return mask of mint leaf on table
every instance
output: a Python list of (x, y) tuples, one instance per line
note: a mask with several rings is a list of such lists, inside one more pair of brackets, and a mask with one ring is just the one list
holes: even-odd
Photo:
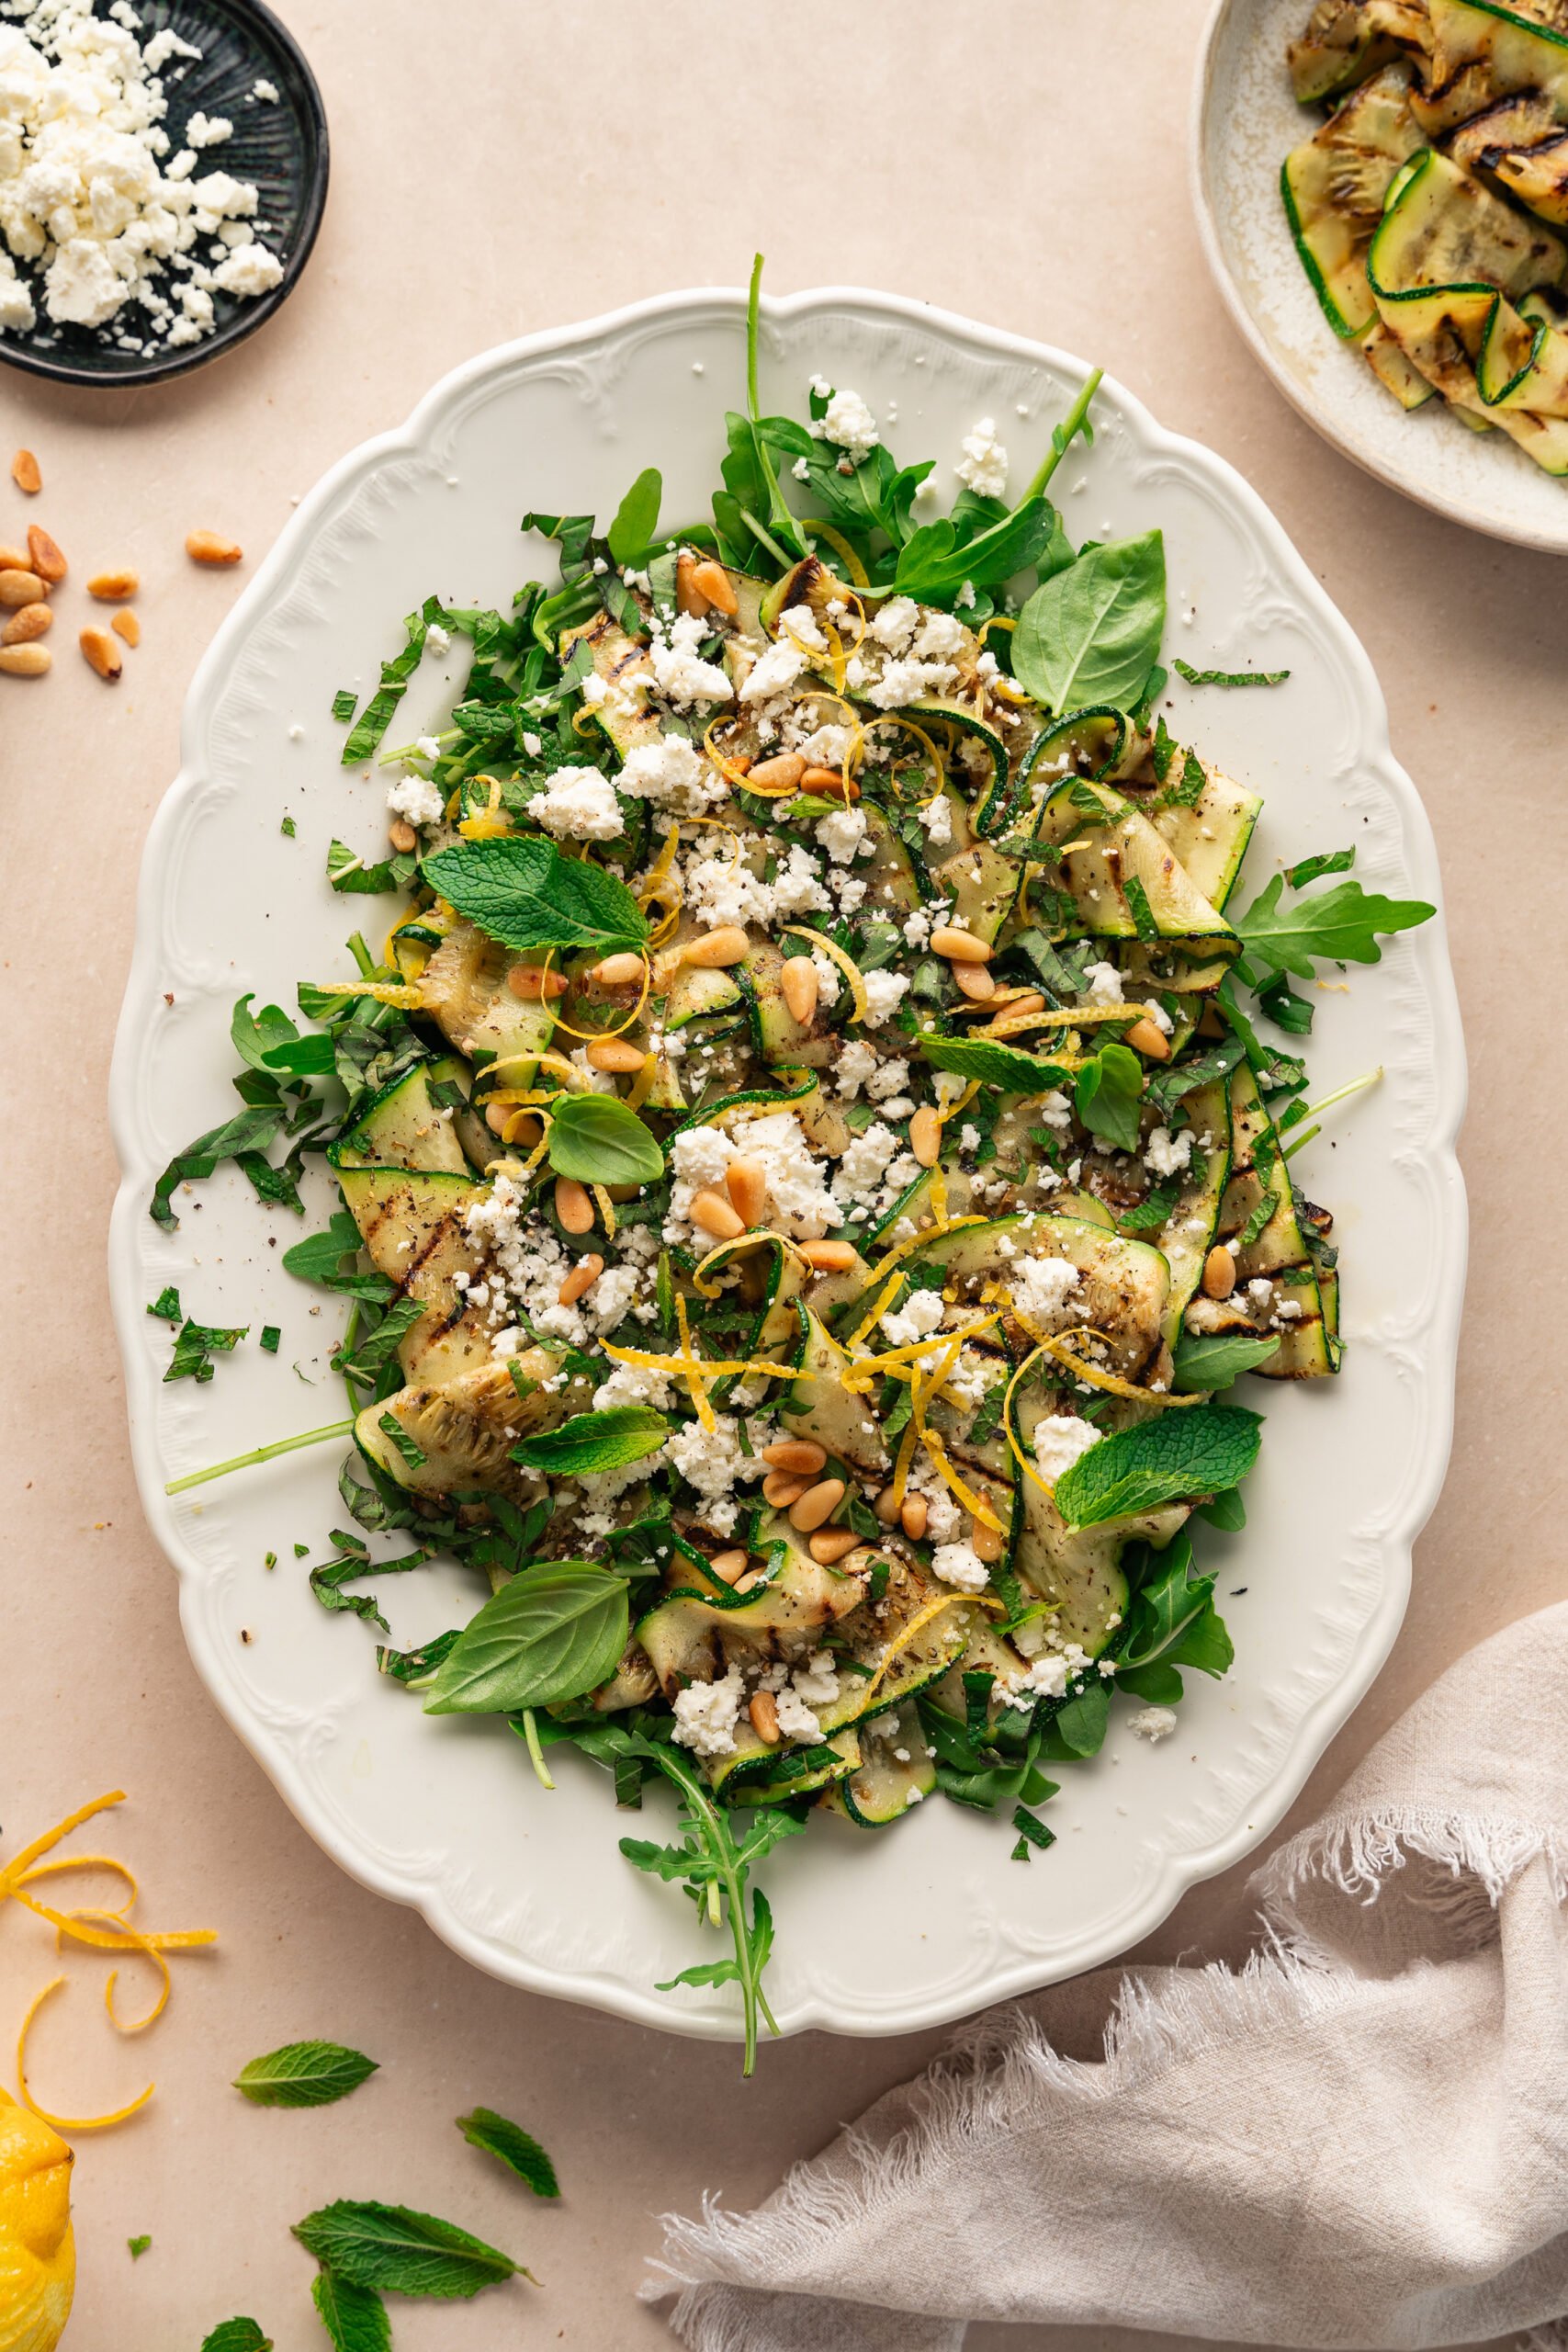
[(661, 1147), (630, 1105), (612, 1095), (589, 1093), (563, 1096), (554, 1104), (547, 1143), (549, 1163), (557, 1174), (589, 1184), (644, 1184), (655, 1182), (664, 1173), (664, 1158)]
[(204, 2338), (199, 2352), (274, 2352), (273, 2339), (265, 2335), (254, 2318), (241, 2316), (222, 2323)]
[(455, 2224), (404, 2207), (372, 2201), (338, 2200), (307, 2216), (292, 2232), (326, 2270), (361, 2289), (426, 2298), (469, 2299), (485, 2288), (518, 2274), (521, 2265)]
[(1013, 673), (1035, 699), (1055, 713), (1101, 704), (1127, 711), (1137, 702), (1158, 655), (1166, 618), (1166, 570), (1162, 534), (1156, 530), (1133, 539), (1098, 545), (1043, 582), (1025, 602), (1011, 640)]
[(1200, 1406), (1191, 1409), (1164, 1411), (1149, 1420), (1106, 1438), (1078, 1457), (1054, 1485), (1055, 1507), (1071, 1529), (1089, 1527), (1235, 1487), (1252, 1467), (1259, 1449), (1261, 1417), (1242, 1408)]
[(1230, 688), (1276, 685), (1289, 679), (1291, 673), (1288, 669), (1272, 672), (1230, 672), (1197, 669), (1177, 657), (1172, 663), (1178, 673), (1190, 685), (1209, 685)]
[(479, 1611), (443, 1661), (430, 1686), (425, 1713), (520, 1713), (581, 1696), (613, 1673), (629, 1637), (627, 1587), (620, 1577), (583, 1561), (558, 1561), (522, 1570)]
[(334, 695), (331, 707), (331, 715), (338, 723), (346, 724), (353, 719), (357, 705), (357, 696), (353, 689), (341, 689)]
[(378, 2292), (323, 2267), (311, 2286), (312, 2300), (335, 2352), (390, 2352), (392, 2339), (389, 2315)]
[(646, 917), (626, 884), (587, 860), (563, 858), (552, 843), (534, 836), (511, 836), (441, 850), (423, 861), (423, 877), (462, 915), (516, 954), (529, 954), (550, 947), (592, 950), (600, 954), (640, 948), (649, 933)]
[(936, 1068), (969, 1079), (975, 1079), (1003, 1092), (1029, 1097), (1040, 1095), (1067, 1083), (1070, 1075), (1061, 1068), (1012, 1046), (968, 1037), (949, 1037), (925, 1033), (917, 1040), (923, 1057)]
[(658, 1451), (673, 1427), (665, 1416), (649, 1406), (630, 1405), (575, 1415), (554, 1429), (522, 1440), (511, 1450), (513, 1461), (560, 1477), (586, 1476), (626, 1466)]
[(1136, 1055), (1125, 1046), (1112, 1042), (1087, 1059), (1074, 1080), (1075, 1105), (1080, 1123), (1114, 1148), (1129, 1152), (1136, 1148), (1139, 1137), (1139, 1111), (1144, 1084), (1143, 1067)]
[(288, 2044), (245, 2064), (233, 2085), (251, 2103), (264, 2107), (297, 2109), (322, 2106), (342, 2099), (366, 2081), (377, 2069), (377, 2064), (353, 2049), (328, 2041), (308, 2040)]
[(1314, 960), (1373, 964), (1382, 960), (1378, 938), (1418, 926), (1432, 918), (1436, 909), (1425, 901), (1394, 899), (1364, 890), (1359, 884), (1349, 880), (1285, 908), (1280, 904), (1286, 876), (1276, 874), (1235, 925), (1248, 965), (1311, 978)]
[[(1183, 1332), (1177, 1342), (1172, 1385), (1177, 1394), (1210, 1393), (1225, 1389), (1242, 1374), (1256, 1369), (1277, 1354), (1281, 1341), (1276, 1338), (1258, 1338), (1244, 1333), (1199, 1336)], [(1271, 1210), (1274, 1204), (1270, 1196), (1265, 1205)]]
[(561, 2193), (551, 2160), (541, 2145), (520, 2126), (488, 2108), (479, 2107), (457, 2120), (457, 2127), (470, 2144), (495, 2156), (542, 2199), (558, 2199)]

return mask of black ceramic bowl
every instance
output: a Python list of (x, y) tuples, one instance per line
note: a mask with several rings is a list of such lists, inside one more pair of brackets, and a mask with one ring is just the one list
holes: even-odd
[[(42, 313), (31, 331), (0, 330), (0, 361), (69, 384), (108, 387), (147, 385), (204, 366), (259, 329), (288, 299), (309, 260), (324, 209), (329, 175), (329, 134), (319, 86), (297, 42), (262, 0), (134, 0), (142, 47), (165, 26), (204, 52), (200, 62), (172, 59), (162, 70), (172, 154), (184, 144), (184, 125), (197, 111), (228, 117), (234, 125), (231, 138), (201, 152), (197, 170), (220, 170), (256, 186), (264, 242), (283, 261), (284, 274), (277, 286), (259, 297), (243, 298), (214, 290), (216, 329), (197, 345), (131, 354), (117, 347), (114, 325), (96, 330), (54, 323)], [(131, 302), (118, 314), (118, 328), (134, 335), (144, 333), (145, 314)], [(276, 103), (252, 99), (258, 79), (269, 81), (279, 93)], [(96, 0), (96, 14), (107, 14), (106, 0)]]

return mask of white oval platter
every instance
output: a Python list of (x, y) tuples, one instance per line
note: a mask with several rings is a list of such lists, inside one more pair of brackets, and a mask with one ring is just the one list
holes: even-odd
[[(123, 1179), (112, 1219), (111, 1275), (139, 1483), (148, 1519), (181, 1577), (182, 1623), (198, 1673), (310, 1834), (362, 1883), (420, 1910), (449, 1945), (498, 1977), (675, 2030), (725, 2038), (738, 2030), (728, 1992), (653, 1989), (717, 1944), (698, 1939), (688, 1902), (623, 1861), (608, 1780), (571, 1755), (547, 1796), (502, 1724), (433, 1717), (374, 1668), (368, 1630), (316, 1604), (294, 1545), (319, 1546), (336, 1520), (339, 1446), (294, 1454), (170, 1501), (166, 1479), (344, 1412), (329, 1363), (340, 1317), (279, 1265), (297, 1220), (261, 1206), (232, 1168), (178, 1199), (177, 1235), (149, 1220), (149, 1189), (173, 1152), (232, 1112), (229, 1010), (242, 992), (292, 1006), (295, 980), (343, 973), (345, 935), (389, 902), (333, 896), (322, 876), (333, 834), (371, 854), (384, 837), (384, 784), (344, 770), (333, 692), (368, 685), (424, 595), (501, 607), (551, 553), (517, 532), (525, 509), (609, 512), (643, 466), (663, 469), (667, 515), (703, 513), (743, 379), (743, 301), (721, 290), (673, 296), (488, 353), (436, 386), (404, 428), (352, 453), (306, 499), (202, 662), (185, 712), (182, 769), (152, 823), (110, 1093)], [(1101, 1757), (1065, 1774), (1051, 1853), (1015, 1866), (1008, 1825), (933, 1802), (880, 1838), (822, 1818), (764, 1866), (779, 1928), (769, 1988), (781, 2026), (875, 2035), (930, 2026), (1108, 1960), (1153, 1928), (1190, 1884), (1236, 1860), (1274, 1826), (1388, 1654), (1407, 1598), (1411, 1544), (1438, 1494), (1447, 1456), (1466, 1238), (1454, 1144), (1465, 1091), (1461, 1037), (1440, 918), (1320, 1001), (1313, 1083), (1324, 1092), (1380, 1062), (1387, 1072), (1296, 1165), (1338, 1213), (1350, 1351), (1339, 1383), (1284, 1391), (1252, 1383), (1269, 1425), (1244, 1536), (1212, 1535), (1238, 1661), (1223, 1684), (1197, 1677), (1177, 1736), (1156, 1750), (1130, 1736), (1122, 1702)], [(1366, 885), (1439, 899), (1435, 847), (1416, 793), (1390, 754), (1384, 709), (1366, 655), (1253, 492), (1224, 461), (1160, 428), (1131, 394), (1105, 382), (1093, 448), (1074, 447), (1055, 483), (1075, 540), (1164, 526), (1171, 571), (1172, 645), (1198, 666), (1289, 668), (1286, 686), (1249, 693), (1176, 689), (1179, 727), (1268, 801), (1251, 870), (1353, 841)], [(764, 304), (764, 405), (802, 413), (813, 372), (863, 391), (901, 453), (937, 456), (946, 491), (964, 433), (993, 415), (1025, 480), (1087, 373), (1077, 358), (901, 300), (826, 290)], [(242, 1346), (208, 1385), (164, 1385), (169, 1332), (146, 1308), (170, 1281), (199, 1321), (282, 1327), (277, 1356)], [(438, 1566), (379, 1588), (397, 1643), (425, 1640), (477, 1605), (472, 1579)], [(453, 698), (462, 673), (427, 656), (397, 723), (406, 741)]]
[(1295, 101), (1286, 64), (1286, 44), (1305, 24), (1310, 0), (1217, 0), (1200, 50), (1190, 135), (1190, 176), (1200, 235), (1220, 291), (1247, 342), (1289, 401), (1320, 434), (1372, 475), (1451, 521), (1546, 553), (1568, 553), (1568, 483), (1548, 476), (1500, 432), (1474, 434), (1437, 401), (1408, 415), (1330, 329), (1296, 253), (1280, 194), (1284, 158), (1321, 118)]

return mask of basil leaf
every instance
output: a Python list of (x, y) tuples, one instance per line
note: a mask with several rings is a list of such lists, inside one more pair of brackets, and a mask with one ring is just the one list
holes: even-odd
[(1036, 1096), (1068, 1083), (1069, 1072), (1017, 1047), (984, 1040), (922, 1035), (918, 1041), (923, 1057), (936, 1067), (1014, 1095)]
[(515, 1713), (581, 1696), (612, 1674), (626, 1646), (630, 1626), (626, 1588), (621, 1579), (583, 1561), (562, 1561), (523, 1570), (479, 1610), (436, 1672), (425, 1712)]
[(419, 2297), (468, 2300), (486, 2286), (515, 2275), (522, 2266), (457, 2226), (406, 2208), (372, 2201), (338, 2200), (307, 2216), (292, 2232), (324, 2267), (356, 2286)]
[(1178, 657), (1172, 663), (1177, 672), (1189, 684), (1210, 685), (1230, 688), (1276, 685), (1289, 679), (1291, 671), (1232, 673), (1215, 670), (1197, 670)]
[(379, 2295), (328, 2269), (321, 2270), (311, 2287), (312, 2301), (335, 2352), (390, 2352), (392, 2339), (389, 2319)]
[(1395, 899), (1365, 891), (1358, 882), (1346, 881), (1283, 910), (1280, 904), (1286, 876), (1277, 873), (1235, 925), (1249, 963), (1311, 978), (1314, 960), (1371, 964), (1382, 961), (1377, 938), (1420, 925), (1434, 916), (1435, 907), (1423, 901)]
[(588, 1184), (651, 1183), (663, 1175), (664, 1159), (660, 1147), (642, 1120), (619, 1098), (601, 1093), (564, 1096), (555, 1105), (548, 1138), (548, 1159), (556, 1173)]
[(651, 467), (639, 475), (624, 498), (607, 532), (607, 544), (614, 561), (623, 568), (632, 565), (653, 540), (657, 530), (663, 482), (659, 469)]
[(563, 858), (552, 843), (535, 837), (506, 837), (443, 850), (423, 861), (424, 878), (459, 912), (504, 945), (522, 955), (550, 946), (592, 949), (602, 953), (639, 947), (647, 937), (647, 920), (628, 887), (589, 861)]
[(1163, 536), (1156, 530), (1134, 539), (1100, 545), (1042, 583), (1025, 604), (1010, 643), (1014, 673), (1033, 697), (1056, 713), (1098, 703), (1129, 710), (1138, 698), (1158, 655), (1167, 610)]
[(1073, 1530), (1100, 1524), (1236, 1486), (1252, 1467), (1259, 1449), (1261, 1416), (1238, 1408), (1200, 1407), (1190, 1410), (1162, 1412), (1150, 1420), (1109, 1436), (1082, 1454), (1055, 1484), (1054, 1497), (1058, 1511)]
[(1176, 1348), (1172, 1385), (1177, 1393), (1211, 1393), (1229, 1387), (1239, 1375), (1270, 1360), (1278, 1352), (1280, 1342), (1278, 1339), (1258, 1339), (1244, 1334), (1217, 1334), (1200, 1336), (1183, 1333)]
[(487, 2108), (479, 2107), (457, 2120), (457, 2127), (470, 2144), (492, 2154), (513, 2172), (540, 2198), (558, 2199), (561, 2193), (551, 2160), (541, 2145), (515, 2123)]
[(273, 2352), (273, 2339), (265, 2335), (257, 2323), (251, 2317), (237, 2317), (220, 2324), (204, 2338), (200, 2352)]
[(310, 2108), (333, 2103), (355, 2090), (377, 2070), (376, 2063), (353, 2049), (331, 2041), (309, 2040), (285, 2045), (245, 2064), (232, 2085), (254, 2105), (278, 2108)]
[(1103, 1047), (1079, 1069), (1075, 1082), (1075, 1108), (1083, 1125), (1119, 1150), (1133, 1151), (1139, 1138), (1139, 1109), (1144, 1083), (1143, 1066), (1129, 1047), (1112, 1043)]
[(577, 1414), (555, 1429), (521, 1440), (512, 1450), (512, 1460), (556, 1476), (585, 1476), (626, 1466), (659, 1451), (673, 1426), (662, 1414), (647, 1406), (634, 1405)]

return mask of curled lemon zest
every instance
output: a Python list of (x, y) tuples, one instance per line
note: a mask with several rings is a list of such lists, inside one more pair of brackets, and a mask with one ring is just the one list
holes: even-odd
[(702, 1381), (726, 1379), (738, 1375), (779, 1377), (794, 1381), (798, 1375), (795, 1367), (761, 1359), (711, 1360), (627, 1348), (606, 1340), (600, 1343), (604, 1352), (615, 1362), (662, 1372), (673, 1377), (687, 1378), (694, 1373)]
[(860, 1284), (862, 1292), (871, 1287), (897, 1264), (911, 1252), (949, 1233), (969, 1226), (984, 1223), (985, 1219), (976, 1213), (970, 1213), (924, 1227), (895, 1248), (874, 1267), (868, 1270)]
[(1026, 1455), (1014, 1433), (1012, 1415), (1012, 1399), (1020, 1382), (1046, 1351), (1038, 1344), (1021, 1363), (1010, 1378), (1004, 1395), (1001, 1422), (1007, 1443), (1021, 1469), (1050, 1500), (1054, 1498), (1054, 1486), (1041, 1475), (1032, 1461)]
[(19, 2030), (17, 2046), (17, 2071), (21, 2102), (38, 2118), (60, 2132), (77, 2132), (108, 2128), (127, 2120), (144, 2108), (152, 2096), (156, 2085), (150, 2083), (137, 2098), (120, 2109), (95, 2117), (67, 2117), (48, 2109), (33, 2098), (28, 2085), (26, 2056), (28, 2037), (36, 2017), (49, 1997), (67, 1983), (63, 1974), (49, 1982), (28, 2005)]
[[(732, 729), (738, 723), (734, 718), (721, 715), (710, 723), (703, 737), (703, 752), (733, 789), (741, 788), (757, 792), (761, 797), (781, 797), (780, 788), (750, 785), (749, 771), (742, 768), (714, 741), (719, 729)], [(794, 788), (785, 786), (782, 789), (786, 792)]]
[(849, 541), (836, 526), (825, 518), (810, 518), (803, 521), (801, 527), (804, 531), (825, 541), (846, 566), (852, 582), (859, 588), (870, 588), (869, 577), (861, 560)]
[(808, 1277), (813, 1269), (796, 1243), (787, 1236), (773, 1228), (752, 1228), (741, 1235), (721, 1242), (706, 1253), (694, 1269), (692, 1278), (694, 1286), (702, 1297), (711, 1300), (720, 1296), (720, 1284), (707, 1284), (703, 1279), (708, 1269), (735, 1253), (761, 1243), (776, 1244), (796, 1261)]
[(688, 1367), (687, 1379), (700, 1424), (705, 1430), (711, 1433), (717, 1425), (711, 1403), (700, 1374), (696, 1370), (683, 1295), (677, 1291), (675, 1297), (676, 1317), (680, 1346), (680, 1358), (683, 1367)]
[(474, 841), (495, 838), (511, 832), (511, 820), (502, 808), (502, 786), (499, 779), (481, 774), (469, 780), (488, 786), (487, 804), (482, 810), (460, 821), (456, 829), (464, 839)]
[(640, 1109), (647, 1100), (658, 1075), (659, 1064), (651, 1053), (646, 1057), (640, 1069), (633, 1076), (633, 1082), (625, 1099), (633, 1110)]
[(367, 998), (381, 1003), (412, 1010), (420, 1009), (423, 1003), (423, 990), (417, 984), (369, 982), (356, 978), (353, 983), (336, 983), (322, 989), (321, 993)]
[(654, 864), (646, 876), (637, 895), (637, 904), (644, 910), (661, 895), (663, 887), (670, 877), (680, 838), (679, 822), (671, 825)]
[(893, 1279), (850, 1337), (846, 1346), (852, 1358), (891, 1304), (903, 1277), (901, 1272), (896, 1272)]
[(1005, 1532), (1001, 1521), (987, 1499), (967, 1486), (950, 1463), (944, 1444), (937, 1433), (927, 1428), (921, 1433), (922, 1444), (940, 1475), (952, 1491), (969, 1511), (972, 1517), (999, 1534)]
[(594, 1183), (590, 1186), (604, 1227), (606, 1237), (613, 1239), (616, 1230), (616, 1222), (614, 1204), (607, 1190), (603, 1184)]
[(896, 1657), (908, 1646), (918, 1634), (939, 1615), (966, 1600), (974, 1600), (976, 1596), (954, 1591), (943, 1594), (923, 1605), (910, 1621), (889, 1643), (876, 1669), (862, 1689), (863, 1705), (876, 1690)]
[(1077, 1326), (1072, 1330), (1055, 1337), (1042, 1333), (1010, 1298), (1009, 1312), (1043, 1351), (1071, 1373), (1076, 1380), (1127, 1400), (1162, 1408), (1188, 1408), (1206, 1401), (1201, 1394), (1180, 1395), (1137, 1385), (1089, 1363), (1066, 1343), (1075, 1338), (1098, 1336), (1090, 1326)]
[(869, 1010), (863, 978), (857, 964), (848, 954), (828, 936), (802, 926), (787, 924), (780, 927), (783, 933), (806, 939), (827, 954), (840, 968), (849, 981), (854, 1006), (854, 1018), (863, 1023), (867, 1018)]

